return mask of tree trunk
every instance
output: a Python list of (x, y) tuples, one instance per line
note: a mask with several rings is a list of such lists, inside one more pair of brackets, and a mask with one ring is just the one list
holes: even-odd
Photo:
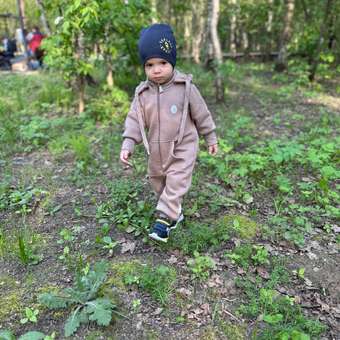
[(230, 25), (230, 39), (229, 52), (232, 54), (236, 54), (236, 29), (237, 17), (236, 13), (237, 9), (237, 0), (230, 0), (230, 5), (232, 13), (231, 12)]
[(333, 50), (335, 54), (335, 65), (340, 65), (340, 20), (339, 16), (340, 10), (340, 3), (336, 1), (335, 6), (334, 13), (338, 13), (335, 18), (334, 21), (333, 28), (334, 26), (333, 33), (334, 41), (332, 45)]
[(25, 0), (18, 0), (19, 9), (21, 13), (23, 22), (24, 24), (25, 29), (27, 26), (27, 19), (25, 13)]
[(108, 60), (107, 65), (108, 73), (107, 71), (107, 76), (106, 81), (107, 79), (107, 85), (111, 88), (112, 88), (114, 84), (113, 77), (113, 71), (112, 64), (111, 60)]
[(171, 6), (170, 2), (172, 1), (168, 0), (165, 0), (163, 4), (165, 12), (164, 15), (165, 13), (166, 22), (169, 23), (171, 22)]
[(78, 78), (78, 112), (79, 114), (84, 112), (85, 108), (85, 77), (82, 75), (81, 74)]
[(26, 38), (25, 29), (25, 23), (24, 4), (24, 0), (17, 0), (17, 6), (19, 18), (20, 26), (22, 32), (23, 42), (25, 57), (28, 57), (28, 50)]
[(184, 12), (183, 25), (184, 23), (184, 42), (183, 51), (184, 55), (186, 55), (191, 56), (192, 48), (192, 13), (188, 11), (187, 10), (185, 14)]
[(270, 56), (272, 48), (272, 36), (273, 16), (273, 0), (268, 0), (268, 15), (266, 25), (266, 35), (265, 54), (265, 60), (270, 60)]
[(47, 35), (51, 35), (51, 32), (49, 24), (46, 17), (45, 10), (42, 0), (36, 0), (37, 5), (40, 11), (40, 17), (43, 29)]
[(224, 101), (224, 88), (223, 81), (220, 70), (220, 66), (223, 61), (222, 51), (217, 29), (219, 16), (219, 7), (220, 3), (219, 0), (211, 0), (210, 18), (209, 23), (210, 21), (210, 32), (213, 49), (215, 65), (215, 77), (216, 97), (217, 101)]
[[(83, 113), (85, 108), (85, 85), (86, 83), (84, 74), (78, 74), (77, 81), (77, 88), (79, 96), (78, 99), (79, 97), (78, 113)], [(85, 58), (85, 50), (84, 33), (80, 31), (77, 41), (77, 53), (76, 58), (82, 60), (86, 59)]]
[[(248, 34), (247, 32), (242, 30), (242, 48), (244, 52), (245, 50), (245, 53), (248, 53), (249, 51), (249, 41)], [(233, 54), (235, 54), (234, 52)]]
[(151, 0), (151, 13), (152, 19), (151, 17), (152, 24), (154, 24), (158, 22), (157, 13), (157, 0)]
[(304, 15), (306, 22), (310, 22), (311, 19), (309, 10), (306, 4), (305, 0), (301, 0), (302, 7), (303, 9)]
[(324, 19), (321, 24), (320, 31), (320, 33), (318, 43), (314, 57), (312, 60), (309, 76), (309, 81), (314, 81), (315, 77), (315, 76), (319, 62), (319, 58), (320, 54), (323, 44), (326, 40), (326, 34), (328, 26), (331, 9), (333, 4), (333, 0), (327, 0), (324, 15)]
[(200, 0), (196, 0), (195, 5), (192, 1), (193, 23), (192, 22), (193, 27), (192, 34), (193, 34), (192, 49), (192, 53), (193, 59), (196, 64), (200, 64), (200, 54), (202, 46), (203, 39), (204, 33), (205, 20), (204, 13), (204, 1)]
[(287, 46), (291, 37), (292, 33), (293, 15), (294, 15), (295, 1), (293, 0), (285, 0), (286, 4), (286, 14), (284, 20), (284, 27), (281, 35), (279, 47), (279, 53), (277, 61), (275, 66), (275, 70), (279, 72), (282, 72), (287, 69)]

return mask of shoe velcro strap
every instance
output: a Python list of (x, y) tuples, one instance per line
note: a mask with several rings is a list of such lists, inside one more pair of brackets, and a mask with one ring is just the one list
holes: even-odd
[(157, 219), (156, 222), (160, 223), (169, 227), (171, 225), (168, 221), (161, 219)]

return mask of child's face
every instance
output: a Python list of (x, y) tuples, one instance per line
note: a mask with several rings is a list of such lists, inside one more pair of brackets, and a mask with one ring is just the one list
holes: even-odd
[(144, 67), (147, 78), (152, 81), (158, 84), (162, 84), (167, 82), (171, 78), (173, 71), (173, 67), (170, 63), (163, 59), (159, 58), (151, 58), (145, 63), (145, 67)]

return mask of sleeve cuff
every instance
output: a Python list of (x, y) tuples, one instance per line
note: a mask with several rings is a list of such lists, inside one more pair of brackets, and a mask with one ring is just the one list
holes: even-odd
[(123, 141), (121, 149), (124, 150), (128, 150), (132, 154), (134, 150), (135, 142), (134, 140), (129, 138), (125, 138)]
[(217, 137), (215, 131), (211, 131), (211, 132), (205, 135), (204, 134), (204, 138), (208, 146), (217, 144)]

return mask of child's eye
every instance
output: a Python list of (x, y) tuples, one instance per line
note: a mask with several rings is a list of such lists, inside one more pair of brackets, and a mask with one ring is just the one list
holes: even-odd
[(166, 61), (162, 61), (161, 63), (162, 65), (166, 65), (168, 63)]

